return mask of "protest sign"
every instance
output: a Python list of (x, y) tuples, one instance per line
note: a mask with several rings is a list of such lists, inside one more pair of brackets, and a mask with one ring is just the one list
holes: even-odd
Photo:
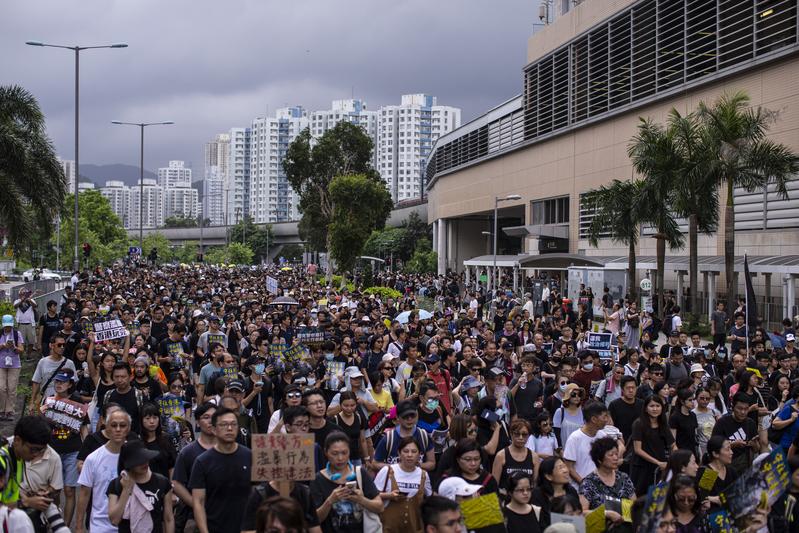
[(306, 352), (306, 348), (301, 344), (297, 344), (288, 348), (283, 351), (282, 356), (285, 363), (291, 365), (295, 365), (301, 361), (303, 357)]
[(596, 351), (599, 355), (600, 359), (613, 359), (614, 355), (611, 345), (612, 345), (612, 333), (600, 333), (588, 332), (586, 338), (589, 350)]
[(266, 290), (273, 294), (278, 294), (278, 280), (267, 275), (266, 280)]
[(296, 335), (297, 339), (300, 343), (305, 344), (321, 343), (327, 338), (324, 332), (319, 330), (316, 328), (308, 328), (298, 332)]
[(313, 480), (316, 474), (314, 458), (314, 434), (293, 434), (271, 433), (269, 434), (252, 434), (252, 481), (306, 481)]
[(709, 492), (712, 491), (714, 485), (718, 476), (718, 472), (717, 472), (711, 468), (705, 468), (705, 469), (700, 479), (698, 484), (699, 488)]
[(605, 530), (605, 505), (600, 505), (585, 516), (585, 525), (586, 533), (603, 533)]
[(269, 346), (269, 355), (276, 358), (282, 358), (284, 353), (288, 348), (288, 345), (284, 343), (271, 343)]
[(93, 330), (95, 333), (95, 341), (98, 342), (126, 337), (129, 333), (128, 331), (119, 319), (111, 319), (106, 321), (97, 321), (93, 323)]
[(339, 391), (343, 380), (346, 363), (339, 361), (326, 361), (327, 374), (328, 380), (328, 390)]
[(463, 515), (466, 527), (470, 530), (483, 528), (494, 525), (504, 523), (504, 517), (501, 510), (498, 497), (496, 493), (491, 493), (479, 497), (463, 501), (460, 505)]
[(791, 470), (787, 462), (787, 455), (784, 449), (778, 448), (758, 465), (752, 467), (737, 479), (719, 495), (723, 506), (729, 513), (732, 520), (754, 512), (757, 507), (762, 505), (761, 499), (765, 496), (767, 505), (771, 507), (789, 486)]
[(666, 498), (668, 491), (668, 483), (661, 483), (650, 488), (646, 498), (643, 511), (641, 524), (638, 531), (641, 533), (655, 533), (658, 529), (659, 524), (666, 502)]
[(54, 397), (47, 397), (41, 408), (44, 417), (52, 421), (59, 427), (71, 431), (78, 434), (88, 414), (88, 405), (66, 399), (57, 399)]

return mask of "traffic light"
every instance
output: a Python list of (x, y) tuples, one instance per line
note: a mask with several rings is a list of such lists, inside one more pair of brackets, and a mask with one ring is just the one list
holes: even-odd
[(88, 242), (84, 242), (82, 248), (83, 250), (83, 254), (85, 258), (89, 258), (91, 251), (91, 246)]

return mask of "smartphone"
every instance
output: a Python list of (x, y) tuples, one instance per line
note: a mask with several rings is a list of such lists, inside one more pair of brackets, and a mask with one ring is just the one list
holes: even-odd
[(349, 481), (347, 482), (346, 482), (345, 486), (350, 489), (353, 490), (357, 488), (357, 481)]
[(500, 417), (496, 414), (496, 412), (488, 410), (489, 411), (484, 411), (480, 417), (484, 419), (491, 423), (499, 421)]

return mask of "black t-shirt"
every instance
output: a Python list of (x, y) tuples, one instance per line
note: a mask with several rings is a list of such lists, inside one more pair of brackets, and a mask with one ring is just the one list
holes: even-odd
[(176, 458), (176, 451), (174, 446), (170, 443), (166, 437), (161, 437), (163, 438), (144, 443), (148, 449), (159, 452), (159, 456), (154, 459), (150, 462), (150, 467), (153, 472), (160, 474), (168, 479), (169, 477), (169, 470), (175, 466)]
[[(153, 508), (150, 512), (153, 524), (152, 533), (163, 533), (163, 525), (164, 504), (166, 496), (171, 490), (171, 484), (168, 478), (153, 471), (149, 481), (145, 483), (137, 483), (138, 486), (146, 496)], [(109, 483), (107, 494), (113, 494), (119, 497), (123, 489), (120, 478), (118, 477)], [(131, 533), (130, 521), (126, 519), (122, 519), (118, 526), (119, 533)]]
[[(332, 505), (331, 509), (327, 517), (320, 525), (324, 533), (360, 533), (364, 531), (363, 524), (363, 511), (362, 507), (352, 502), (342, 500)], [(341, 485), (329, 479), (319, 472), (310, 485), (310, 492), (314, 510), (319, 508), (335, 489)], [(362, 475), (362, 483), (361, 490), (367, 499), (374, 499), (379, 493), (373, 482), (372, 478), (364, 471)]]
[(238, 445), (236, 451), (231, 454), (223, 454), (212, 448), (200, 455), (194, 462), (189, 483), (189, 489), (206, 489), (206, 508), (208, 531), (223, 533), (240, 533), (240, 522), (237, 518), (243, 516), (251, 488), (251, 474), (252, 454), (248, 448)]
[(62, 328), (62, 322), (58, 315), (52, 317), (47, 313), (45, 313), (40, 317), (38, 325), (43, 328), (42, 337), (42, 348), (49, 354), (49, 345), (51, 338), (51, 336)]
[(80, 342), (82, 337), (80, 333), (73, 331), (69, 333), (62, 331), (61, 332), (65, 337), (65, 343), (63, 355), (68, 359), (72, 360), (75, 364), (76, 368), (80, 368), (81, 363), (75, 361), (74, 354), (76, 348)]
[(181, 483), (184, 487), (188, 488), (189, 480), (192, 468), (196, 459), (207, 450), (196, 440), (183, 448), (179, 453), (175, 462), (172, 478), (173, 480)]
[(698, 426), (698, 422), (695, 414), (689, 411), (688, 415), (683, 415), (680, 409), (675, 409), (672, 413), (669, 419), (669, 427), (676, 430), (676, 444), (678, 448), (693, 451), (696, 449), (696, 433)]
[[(77, 452), (81, 449), (82, 443), (81, 438), (79, 433), (51, 423), (52, 429), (51, 433), (50, 446), (60, 455)], [(74, 393), (67, 399), (79, 403), (83, 403), (79, 395)], [(90, 423), (88, 415), (83, 420), (84, 426)]]
[(310, 428), (310, 432), (314, 433), (315, 441), (320, 447), (324, 448), (324, 442), (327, 436), (331, 433), (335, 431), (343, 431), (343, 429), (339, 426), (329, 420), (325, 420), (325, 425), (318, 429)]
[(81, 445), (77, 458), (78, 461), (85, 461), (88, 456), (89, 455), (96, 450), (107, 443), (109, 439), (104, 436), (101, 430), (95, 432), (88, 435)]
[[(264, 483), (257, 487), (253, 487), (247, 503), (241, 526), (241, 531), (250, 531), (256, 529), (255, 520), (256, 512), (263, 502), (267, 499), (280, 493), (274, 489), (268, 483)], [(291, 499), (299, 503), (304, 513), (306, 524), (309, 528), (314, 527), (319, 525), (316, 509), (311, 500), (310, 491), (307, 485), (299, 483), (295, 483), (289, 495)]]
[[(519, 387), (511, 399), (511, 413), (516, 415), (526, 420), (533, 420), (540, 411), (540, 408), (534, 408), (534, 402), (542, 400), (543, 384), (538, 378), (534, 378), (526, 383), (525, 388)], [(519, 379), (517, 378), (510, 383), (509, 388), (513, 388)]]
[(258, 432), (263, 433), (267, 433), (268, 426), (272, 413), (269, 407), (269, 398), (273, 396), (273, 385), (271, 380), (265, 376), (258, 377), (257, 375), (252, 375), (246, 382), (247, 391), (245, 395), (249, 395), (252, 391), (254, 387), (254, 383), (252, 379), (260, 380), (263, 384), (261, 392), (254, 397), (248, 406), (256, 423)]
[(526, 515), (518, 514), (507, 507), (503, 507), (503, 511), (506, 521), (506, 529), (507, 533), (537, 533), (541, 531), (541, 528), (534, 509), (531, 508), (531, 512)]
[(610, 403), (608, 408), (614, 424), (621, 432), (626, 442), (628, 442), (631, 436), (633, 423), (640, 415), (643, 403), (641, 399), (635, 399), (634, 404), (629, 404), (621, 398), (617, 398)]
[[(713, 427), (712, 435), (720, 435), (731, 441), (738, 441), (743, 440), (748, 441), (758, 437), (757, 423), (748, 417), (742, 422), (738, 422), (731, 413), (727, 413), (720, 418)], [(737, 446), (733, 448), (733, 461), (743, 455), (748, 455), (751, 450), (751, 447), (739, 447)]]
[(167, 376), (183, 367), (183, 356), (179, 354), (188, 354), (190, 351), (188, 343), (182, 340), (173, 342), (170, 338), (166, 338), (159, 342), (158, 353), (160, 357), (172, 356), (172, 363), (160, 363), (160, 367)]
[(140, 413), (135, 390), (132, 386), (126, 393), (121, 394), (115, 389), (110, 391), (110, 394), (107, 395), (106, 401), (119, 404), (130, 416), (132, 420), (131, 425), (131, 430), (137, 433), (140, 433)]
[[(670, 430), (666, 427), (654, 428), (645, 426), (644, 422), (648, 422), (639, 417), (632, 425), (631, 441), (641, 441), (642, 450), (658, 461), (667, 461), (667, 451), (671, 449), (672, 444), (674, 440)], [(651, 464), (635, 453), (634, 458), (635, 464), (640, 465)]]
[(156, 339), (156, 342), (159, 342), (164, 339), (168, 337), (168, 329), (166, 319), (159, 322), (154, 321), (151, 321), (151, 326), (150, 335)]
[(159, 397), (163, 394), (160, 386), (153, 378), (148, 376), (147, 381), (142, 384), (135, 379), (131, 382), (132, 386), (140, 390), (144, 397), (144, 401), (154, 402)]
[(354, 418), (352, 424), (348, 425), (343, 419), (340, 414), (334, 418), (335, 424), (339, 426), (350, 439), (350, 457), (356, 459), (361, 458), (360, 441), (361, 432), (367, 428), (367, 425), (366, 421), (357, 408), (354, 413)]
[[(477, 426), (477, 440), (481, 447), (485, 447), (488, 442), (490, 441), (493, 435), (493, 428), (485, 425), (481, 424)], [(496, 449), (497, 451), (508, 447), (511, 443), (506, 424), (502, 423), (502, 427), (500, 430), (498, 443)], [(485, 452), (484, 457), (483, 465), (486, 470), (492, 469), (495, 454), (491, 455)]]

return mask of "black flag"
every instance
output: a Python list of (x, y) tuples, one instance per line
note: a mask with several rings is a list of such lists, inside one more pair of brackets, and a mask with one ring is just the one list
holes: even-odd
[(757, 309), (757, 305), (751, 277), (749, 269), (747, 256), (745, 253), (744, 268), (745, 279), (746, 299), (746, 315), (747, 331), (751, 336), (751, 332), (757, 327), (758, 318)]

